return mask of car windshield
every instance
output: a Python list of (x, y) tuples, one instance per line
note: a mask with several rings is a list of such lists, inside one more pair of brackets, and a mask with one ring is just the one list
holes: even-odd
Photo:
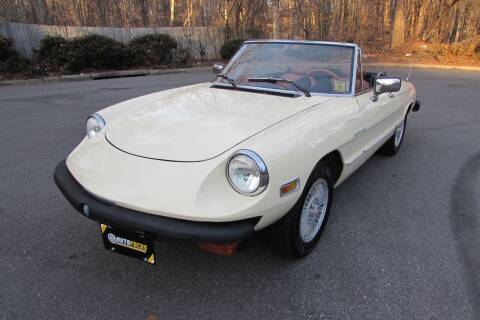
[[(223, 74), (239, 85), (275, 89), (293, 90), (298, 91), (299, 87), (312, 93), (335, 94), (351, 94), (353, 64), (354, 58), (354, 46), (327, 44), (305, 43), (258, 42), (245, 43), (227, 66)], [(228, 83), (225, 78), (218, 78), (218, 81)], [(265, 78), (265, 82), (260, 78)]]

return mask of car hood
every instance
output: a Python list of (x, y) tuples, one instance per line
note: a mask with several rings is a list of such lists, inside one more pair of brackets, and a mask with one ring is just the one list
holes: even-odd
[(211, 88), (209, 84), (204, 84), (196, 86), (184, 88), (162, 96), (157, 100), (126, 113), (107, 124), (106, 137), (110, 144), (123, 151), (138, 156), (162, 160), (191, 162), (196, 161), (201, 161), (213, 158), (232, 148), (243, 141), (275, 124), (308, 108), (323, 102), (330, 98), (317, 96), (309, 98), (301, 96), (296, 98), (216, 88)]

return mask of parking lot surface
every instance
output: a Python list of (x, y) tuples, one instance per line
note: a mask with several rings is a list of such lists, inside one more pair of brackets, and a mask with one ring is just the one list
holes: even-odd
[[(293, 261), (280, 258), (259, 235), (254, 238), (249, 249), (239, 252), (235, 257), (221, 257), (197, 250), (193, 243), (168, 239), (156, 244), (157, 265), (153, 266), (106, 251), (103, 247), (98, 225), (76, 213), (55, 187), (52, 176), (53, 168), (84, 138), (84, 119), (94, 111), (126, 99), (157, 91), (213, 79), (212, 72), (203, 72), (79, 82), (69, 82), (0, 88), (0, 319), (241, 319), (463, 319), (480, 319), (480, 73), (452, 71), (414, 70), (413, 77), (423, 109), (410, 117), (402, 150), (393, 158), (376, 155), (336, 190), (332, 214), (324, 234), (316, 250), (303, 260)], [(389, 70), (389, 74), (406, 75), (406, 69)]]

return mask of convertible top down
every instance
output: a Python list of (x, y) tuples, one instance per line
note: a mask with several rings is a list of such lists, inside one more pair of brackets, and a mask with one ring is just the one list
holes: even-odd
[(216, 81), (158, 92), (126, 101), (102, 110), (88, 117), (86, 124), (86, 137), (54, 171), (55, 182), (66, 198), (78, 212), (99, 223), (105, 248), (155, 263), (152, 241), (167, 237), (179, 237), (201, 242), (204, 249), (221, 254), (232, 254), (241, 242), (257, 231), (265, 229), (274, 247), (283, 255), (298, 258), (307, 255), (316, 245), (325, 227), (332, 204), (334, 189), (377, 151), (390, 155), (396, 154), (401, 147), (409, 114), (420, 109), (415, 88), (410, 82), (380, 74), (364, 72), (361, 62), (361, 50), (356, 44), (307, 41), (246, 41), (227, 65), (216, 64), (214, 68)]

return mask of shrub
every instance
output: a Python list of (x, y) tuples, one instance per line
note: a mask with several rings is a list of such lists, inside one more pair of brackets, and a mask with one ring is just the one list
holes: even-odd
[(225, 42), (220, 49), (220, 54), (223, 60), (229, 60), (238, 50), (243, 43), (245, 41), (242, 39), (236, 39)]
[(132, 65), (132, 54), (128, 47), (110, 38), (98, 35), (92, 34), (72, 39), (69, 45), (69, 52), (68, 56), (69, 60), (66, 65), (66, 69), (71, 72), (78, 72), (90, 69), (99, 70), (119, 69), (129, 67)]
[(476, 44), (476, 45), (474, 49), (474, 53), (480, 58), (480, 43)]
[(18, 56), (18, 54), (13, 48), (13, 42), (11, 39), (0, 36), (0, 61), (4, 61), (11, 57)]
[(192, 61), (192, 57), (190, 51), (186, 49), (180, 48), (178, 49), (174, 49), (172, 55), (172, 63), (183, 66), (190, 66)]
[(130, 41), (128, 46), (133, 53), (135, 64), (147, 66), (155, 66), (168, 64), (172, 62), (173, 54), (173, 50), (177, 48), (177, 43), (171, 36), (164, 34), (149, 34), (144, 36), (138, 37)]
[(30, 61), (26, 59), (19, 56), (15, 57), (11, 57), (7, 59), (0, 62), (0, 73), (13, 74), (32, 74), (31, 69), (31, 65)]
[(11, 39), (2, 37), (0, 35), (0, 73), (11, 74), (33, 74), (30, 61), (20, 56), (17, 51), (13, 47), (13, 42)]
[(41, 40), (40, 48), (37, 53), (38, 62), (43, 65), (47, 68), (56, 71), (61, 70), (66, 63), (68, 62), (70, 51), (69, 41), (63, 37), (57, 36), (48, 36)]

